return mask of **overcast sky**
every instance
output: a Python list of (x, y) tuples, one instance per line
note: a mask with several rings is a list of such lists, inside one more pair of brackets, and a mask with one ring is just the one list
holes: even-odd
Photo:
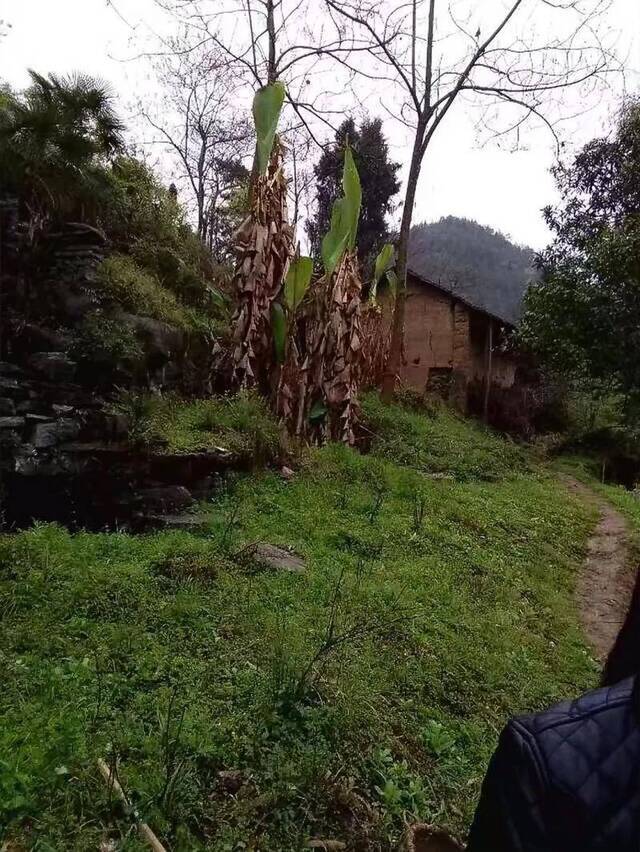
[[(520, 139), (521, 149), (514, 152), (493, 143), (480, 146), (471, 118), (461, 109), (436, 137), (425, 164), (419, 188), (414, 221), (434, 220), (448, 214), (468, 217), (503, 231), (517, 241), (541, 248), (549, 236), (539, 210), (554, 199), (554, 184), (549, 172), (555, 154), (551, 138), (540, 131)], [(122, 61), (135, 54), (136, 41), (165, 24), (151, 0), (118, 0), (118, 7), (126, 19), (125, 23), (104, 0), (0, 0), (0, 19), (11, 26), (0, 43), (0, 77), (17, 87), (27, 84), (29, 66), (41, 72), (82, 70), (110, 81), (119, 94), (124, 114), (138, 98), (152, 97), (155, 83), (145, 63)], [(631, 86), (637, 86), (639, 78), (634, 72), (640, 67), (640, 0), (615, 0), (610, 24), (621, 32), (621, 49), (628, 52)], [(606, 131), (617, 105), (613, 97), (573, 126), (567, 141), (575, 147)], [(409, 155), (401, 135), (390, 129), (393, 157), (405, 163)], [(483, 7), (497, 0), (482, 0)]]

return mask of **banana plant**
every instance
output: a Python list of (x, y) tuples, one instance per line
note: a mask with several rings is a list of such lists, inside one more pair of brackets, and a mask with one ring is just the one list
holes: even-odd
[(289, 266), (284, 285), (284, 305), (286, 309), (286, 313), (281, 303), (275, 301), (272, 306), (272, 325), (275, 351), (277, 362), (281, 364), (285, 361), (286, 349), (286, 342), (289, 324), (292, 320), (308, 289), (311, 281), (313, 270), (313, 259), (305, 256), (296, 256)]
[(343, 196), (335, 201), (332, 210), (330, 229), (323, 239), (321, 247), (321, 254), (326, 276), (330, 278), (342, 259), (346, 250), (352, 251), (355, 247), (362, 196), (360, 179), (350, 146), (348, 144), (345, 149), (342, 184)]
[(270, 159), (278, 123), (286, 92), (284, 84), (279, 80), (258, 90), (254, 97), (252, 109), (257, 139), (256, 148), (256, 155), (259, 175), (265, 175)]
[(383, 276), (386, 276), (394, 295), (397, 282), (397, 277), (394, 269), (395, 261), (395, 251), (392, 243), (386, 243), (381, 250), (376, 258), (374, 268), (374, 276), (372, 284), (370, 298), (372, 303), (376, 303), (378, 285)]

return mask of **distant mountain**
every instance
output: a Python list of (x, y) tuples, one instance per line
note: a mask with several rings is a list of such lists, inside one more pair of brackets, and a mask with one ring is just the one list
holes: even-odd
[(511, 323), (517, 322), (521, 312), (523, 297), (529, 282), (537, 275), (532, 266), (534, 250), (528, 247), (516, 245), (499, 232), (471, 220), (450, 216), (433, 223), (422, 223), (412, 228), (409, 251), (409, 269), (419, 276), (445, 287), (469, 302)]

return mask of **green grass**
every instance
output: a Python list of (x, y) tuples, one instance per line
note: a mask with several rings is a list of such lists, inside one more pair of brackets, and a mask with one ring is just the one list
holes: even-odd
[(132, 439), (143, 443), (158, 444), (168, 453), (185, 454), (221, 448), (231, 452), (242, 459), (252, 459), (258, 462), (270, 461), (277, 455), (279, 447), (278, 425), (262, 399), (254, 394), (248, 393), (192, 400), (186, 400), (170, 395), (160, 397), (126, 392), (114, 405), (114, 409), (127, 415)]
[[(550, 477), (499, 466), (505, 443), (446, 416), (421, 425), (397, 408), (391, 424), (411, 422), (412, 467), (464, 472), (464, 481), (436, 480), (389, 460), (395, 439), (378, 432), (380, 454), (361, 456), (339, 445), (308, 453), (293, 482), (269, 473), (239, 479), (209, 509), (212, 518), (207, 534), (165, 533), (134, 537), (121, 534), (74, 534), (49, 525), (0, 539), (0, 670), (0, 825), (34, 849), (93, 850), (109, 835), (125, 850), (142, 849), (126, 815), (110, 798), (94, 766), (98, 757), (118, 756), (122, 781), (142, 815), (173, 850), (302, 850), (310, 837), (343, 839), (352, 849), (395, 850), (405, 819), (425, 819), (464, 832), (470, 821), (480, 783), (500, 728), (511, 714), (543, 708), (560, 697), (577, 694), (595, 682), (595, 666), (583, 644), (572, 596), (576, 567), (582, 557), (594, 514)], [(265, 570), (253, 562), (248, 545), (261, 540), (294, 548), (308, 563), (302, 576)], [(233, 796), (218, 780), (221, 769), (242, 772), (243, 787)], [(421, 428), (437, 449), (432, 465)]]
[(449, 475), (461, 480), (471, 479), (498, 480), (529, 468), (529, 462), (526, 453), (512, 441), (454, 414), (445, 408), (436, 409), (427, 414), (396, 406), (390, 407), (381, 403), (377, 394), (369, 394), (364, 398), (363, 409), (365, 424), (372, 433), (372, 445), (374, 452), (402, 465), (406, 465), (427, 472)]

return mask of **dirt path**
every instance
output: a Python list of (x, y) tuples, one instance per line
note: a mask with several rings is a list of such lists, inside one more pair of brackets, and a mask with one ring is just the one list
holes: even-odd
[(578, 581), (577, 596), (583, 628), (598, 659), (604, 661), (612, 646), (625, 617), (634, 586), (634, 572), (629, 566), (628, 532), (627, 523), (621, 514), (582, 483), (568, 476), (565, 480), (570, 490), (599, 508), (600, 519), (588, 543), (588, 553)]

